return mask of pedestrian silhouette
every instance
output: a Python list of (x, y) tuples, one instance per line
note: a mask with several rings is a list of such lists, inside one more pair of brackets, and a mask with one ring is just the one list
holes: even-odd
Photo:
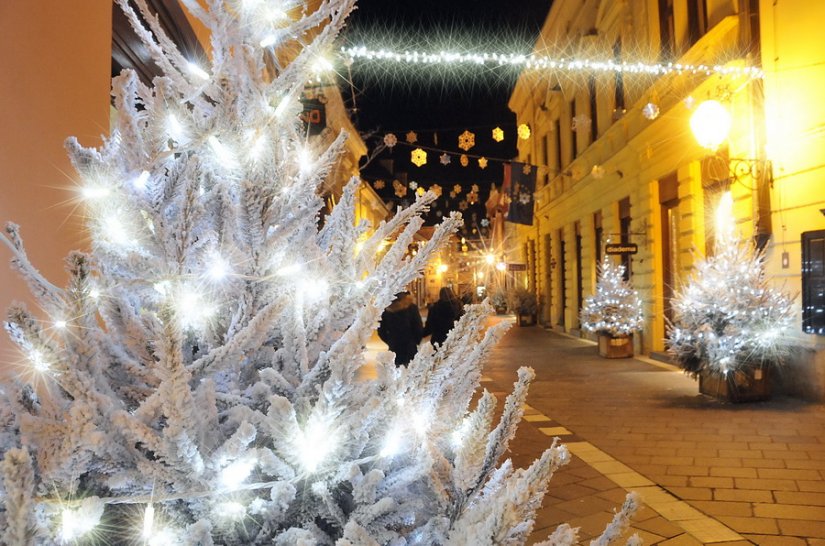
[(450, 330), (463, 313), (463, 306), (450, 287), (441, 287), (439, 294), (439, 300), (432, 305), (429, 310), (424, 335), (431, 335), (430, 343), (441, 345), (445, 341)]
[(405, 291), (397, 294), (395, 299), (382, 314), (378, 332), (379, 337), (388, 345), (389, 350), (395, 353), (395, 362), (397, 366), (408, 364), (416, 354), (418, 346), (423, 336), (423, 326), (418, 307), (414, 302), (409, 292)]

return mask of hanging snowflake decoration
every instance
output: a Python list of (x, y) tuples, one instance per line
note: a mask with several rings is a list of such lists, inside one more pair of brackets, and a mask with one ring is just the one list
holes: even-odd
[(499, 127), (497, 127), (492, 130), (492, 137), (495, 142), (499, 142), (503, 141), (504, 137), (504, 133), (502, 129)]
[(660, 111), (659, 107), (655, 104), (649, 101), (642, 109), (642, 113), (645, 118), (649, 120), (655, 120), (659, 115)]
[(384, 188), (386, 184), (384, 180), (379, 179), (375, 181), (373, 185), (376, 190), (380, 190)]
[(483, 218), (480, 223), (482, 227), (488, 227), (490, 223), (488, 219), (487, 218)]
[(394, 191), (396, 196), (400, 198), (406, 196), (408, 191), (406, 185), (402, 184), (399, 180), (394, 180), (393, 185)]
[(462, 191), (462, 186), (459, 184), (455, 184), (453, 187), (453, 192), (456, 194), (460, 194)]
[(460, 162), (463, 167), (467, 167), (469, 163), (469, 159), (467, 155), (466, 154), (462, 154), (460, 157)]
[(530, 175), (532, 171), (533, 167), (531, 164), (525, 164), (522, 169), (523, 174), (526, 175)]
[(590, 129), (592, 121), (587, 115), (583, 114), (579, 114), (572, 119), (571, 126), (571, 130), (578, 132), (579, 131), (587, 131)]
[(524, 205), (526, 205), (530, 204), (532, 200), (532, 195), (529, 193), (523, 192), (519, 194), (519, 202)]
[(517, 131), (518, 137), (523, 140), (528, 140), (531, 136), (531, 130), (528, 124), (522, 124), (518, 126)]
[(488, 165), (488, 160), (484, 157), (482, 157), (478, 159), (478, 164), (480, 169), (485, 169)]
[(406, 141), (411, 144), (416, 143), (418, 139), (417, 133), (413, 131), (409, 131), (406, 135)]
[(418, 183), (415, 181), (411, 181), (409, 184), (409, 188), (412, 190), (416, 190), (418, 187)]
[(398, 139), (396, 135), (392, 133), (387, 133), (384, 137), (383, 141), (386, 146), (391, 149), (395, 147), (398, 143)]
[(475, 144), (475, 135), (467, 130), (465, 130), (458, 138), (458, 147), (465, 151), (469, 151)]
[(449, 194), (449, 197), (452, 199), (454, 199), (456, 196), (457, 195), (455, 191), (451, 191)]
[(476, 193), (478, 193), (480, 189), (478, 185), (477, 184), (473, 184), (471, 187), (471, 192)]
[(461, 200), (463, 201), (460, 201), (458, 206), (460, 210), (464, 211), (465, 210), (468, 208), (468, 202), (465, 200)]
[(437, 197), (441, 197), (443, 192), (443, 190), (441, 186), (437, 184), (433, 184), (429, 189), (429, 191), (433, 192)]
[(418, 187), (415, 192), (417, 196), (423, 196), (426, 192), (426, 190), (422, 187)]
[(695, 103), (695, 99), (691, 96), (689, 96), (685, 98), (683, 102), (686, 108), (690, 110), (694, 108)]
[(594, 165), (591, 170), (591, 174), (594, 179), (600, 179), (604, 178), (605, 174), (605, 168), (600, 165)]
[(418, 167), (424, 166), (427, 162), (427, 152), (420, 148), (417, 148), (411, 152), (411, 162)]
[(451, 158), (449, 154), (445, 152), (440, 157), (440, 163), (445, 166), (450, 164), (451, 162)]
[(470, 204), (474, 204), (479, 201), (478, 200), (478, 193), (476, 192), (471, 192), (467, 194), (467, 200)]

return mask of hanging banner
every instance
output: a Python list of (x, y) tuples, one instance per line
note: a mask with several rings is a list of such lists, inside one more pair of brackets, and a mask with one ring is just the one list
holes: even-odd
[(529, 164), (513, 162), (504, 166), (505, 176), (505, 186), (509, 180), (509, 206), (506, 221), (526, 225), (533, 225), (534, 197), (537, 169)]
[(326, 116), (325, 105), (320, 99), (313, 99), (301, 98), (303, 109), (300, 118), (304, 123), (305, 129), (310, 136), (319, 135), (326, 127)]

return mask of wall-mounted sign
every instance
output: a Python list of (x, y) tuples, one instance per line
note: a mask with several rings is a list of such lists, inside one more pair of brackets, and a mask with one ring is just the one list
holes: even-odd
[(527, 265), (522, 263), (509, 263), (506, 268), (510, 271), (526, 271), (527, 269)]
[(637, 254), (638, 250), (638, 245), (634, 243), (618, 243), (616, 244), (607, 244), (605, 247), (605, 253), (609, 255)]
[(326, 114), (324, 102), (318, 99), (308, 99), (304, 98), (300, 100), (304, 106), (300, 118), (304, 123), (309, 135), (319, 135), (326, 127)]

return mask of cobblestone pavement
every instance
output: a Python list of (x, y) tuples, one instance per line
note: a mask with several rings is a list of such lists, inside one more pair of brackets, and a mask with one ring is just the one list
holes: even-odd
[(538, 373), (530, 391), (524, 420), (510, 451), (517, 466), (528, 466), (558, 435), (574, 455), (572, 462), (555, 475), (537, 520), (535, 540), (543, 539), (562, 521), (579, 527), (583, 544), (599, 534), (630, 489), (641, 493), (645, 505), (632, 524), (648, 545), (687, 546), (700, 544), (825, 545), (825, 406), (777, 396), (769, 402), (732, 405), (699, 395), (696, 382), (671, 367), (645, 359), (601, 359), (594, 344), (534, 327), (513, 328), (498, 345), (485, 369), (483, 386), (503, 400), (511, 390), (519, 366), (530, 365)]

